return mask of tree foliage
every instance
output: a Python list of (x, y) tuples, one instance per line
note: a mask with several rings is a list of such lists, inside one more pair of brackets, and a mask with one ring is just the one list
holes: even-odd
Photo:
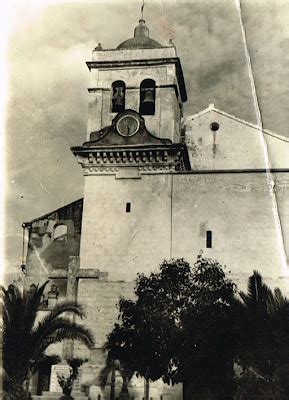
[[(216, 388), (220, 389), (220, 379), (227, 381), (227, 391), (231, 390), (233, 359), (235, 352), (237, 331), (234, 326), (234, 316), (239, 306), (234, 296), (235, 292), (235, 285), (226, 278), (222, 267), (218, 262), (205, 258), (200, 254), (193, 268), (183, 259), (165, 261), (161, 264), (159, 273), (153, 273), (148, 276), (138, 275), (135, 288), (136, 300), (120, 299), (120, 321), (108, 337), (108, 357), (118, 359), (142, 376), (153, 381), (161, 378), (168, 383), (184, 382), (184, 398), (191, 398), (192, 392), (198, 393), (198, 397), (205, 389), (216, 394)], [(223, 390), (220, 398), (225, 399), (227, 394)]]
[(81, 325), (71, 321), (68, 317), (64, 316), (67, 312), (82, 318), (86, 315), (78, 303), (71, 301), (66, 301), (59, 303), (41, 319), (38, 321), (38, 310), (47, 281), (43, 286), (36, 286), (34, 291), (22, 291), (16, 286), (10, 285), (8, 289), (2, 288), (3, 298), (3, 358), (4, 378), (3, 385), (8, 398), (15, 399), (25, 399), (27, 394), (25, 393), (24, 384), (29, 378), (30, 374), (34, 374), (37, 370), (40, 361), (43, 360), (44, 353), (50, 344), (61, 342), (66, 339), (75, 339), (80, 341), (89, 347), (93, 345), (94, 341), (92, 332)]

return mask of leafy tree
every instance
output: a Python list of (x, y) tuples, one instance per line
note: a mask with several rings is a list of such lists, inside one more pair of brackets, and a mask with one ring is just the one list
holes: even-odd
[[(184, 390), (184, 399), (192, 399), (193, 394), (198, 400), (210, 392), (215, 399), (219, 398), (223, 400), (231, 397), (233, 368), (233, 362), (237, 341), (237, 331), (234, 326), (234, 318), (239, 308), (239, 304), (234, 297), (235, 287), (231, 281), (225, 278), (224, 271), (219, 263), (199, 255), (196, 263), (193, 268), (183, 259), (164, 261), (160, 266), (160, 272), (150, 274), (150, 276), (138, 275), (135, 289), (136, 301), (121, 299), (120, 304), (120, 321), (108, 337), (108, 357), (118, 359), (147, 380), (155, 381), (160, 378), (169, 383), (183, 382)], [(149, 398), (147, 389), (144, 397)]]
[(82, 364), (88, 361), (88, 359), (72, 358), (74, 359), (67, 359), (67, 364), (69, 365), (70, 369), (69, 374), (62, 374), (58, 373), (57, 376), (58, 382), (62, 389), (64, 397), (63, 395), (61, 399), (62, 400), (68, 400), (72, 399), (71, 394), (73, 387), (74, 382), (77, 378), (79, 374), (79, 369)]
[(238, 348), (239, 336), (238, 324), (240, 304), (235, 297), (236, 287), (231, 280), (226, 278), (223, 268), (217, 261), (204, 258), (200, 255), (197, 260), (192, 271), (193, 290), (192, 300), (184, 311), (182, 318), (182, 330), (178, 336), (177, 355), (178, 367), (175, 372), (174, 381), (183, 382), (185, 399), (195, 399), (209, 398), (226, 400), (233, 398), (233, 361)]
[(274, 399), (289, 399), (289, 393), (288, 375), (289, 367), (289, 302), (282, 294), (278, 288), (273, 291), (265, 284), (261, 275), (256, 270), (249, 279), (247, 293), (239, 292), (243, 301), (245, 314), (242, 345), (242, 352), (240, 352), (240, 363), (246, 368), (251, 368), (251, 374), (253, 371), (256, 384), (260, 386), (260, 392), (265, 387), (267, 392), (272, 389), (275, 394)]
[(72, 321), (63, 314), (68, 312), (81, 318), (85, 316), (81, 307), (78, 303), (70, 301), (66, 301), (59, 303), (40, 320), (38, 321), (37, 314), (47, 282), (40, 286), (35, 286), (35, 290), (31, 291), (22, 291), (16, 286), (10, 285), (8, 289), (2, 288), (3, 296), (3, 360), (4, 376), (3, 385), (7, 398), (15, 400), (20, 399), (27, 399), (27, 394), (25, 388), (25, 383), (29, 382), (30, 375), (36, 372), (40, 361), (42, 360), (45, 352), (49, 345), (62, 341), (66, 339), (78, 340), (89, 347), (93, 345), (94, 341), (93, 334), (83, 326)]

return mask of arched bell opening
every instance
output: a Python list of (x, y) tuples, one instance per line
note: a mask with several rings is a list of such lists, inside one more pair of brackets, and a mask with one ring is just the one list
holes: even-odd
[(112, 82), (112, 89), (111, 108), (112, 112), (120, 112), (125, 110), (125, 96), (126, 86), (124, 82), (120, 80)]
[(156, 86), (155, 81), (151, 79), (146, 79), (141, 82), (140, 89), (140, 114), (143, 115), (153, 115), (155, 114), (155, 110)]

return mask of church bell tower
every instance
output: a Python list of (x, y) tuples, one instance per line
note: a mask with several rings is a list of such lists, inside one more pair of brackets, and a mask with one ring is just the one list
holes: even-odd
[[(99, 44), (92, 53), (92, 61), (86, 62), (91, 74), (89, 93), (89, 112), (87, 132), (87, 141), (81, 146), (71, 148), (81, 166), (85, 175), (84, 204), (80, 256), (80, 268), (97, 268), (107, 273), (111, 279), (133, 280), (135, 276), (130, 272), (137, 259), (143, 258), (146, 246), (151, 248), (151, 239), (157, 246), (161, 233), (157, 222), (163, 212), (166, 220), (170, 199), (170, 174), (179, 171), (190, 170), (190, 165), (187, 150), (181, 136), (181, 119), (183, 111), (183, 104), (187, 99), (186, 90), (180, 61), (177, 56), (175, 46), (170, 42), (168, 46), (163, 46), (151, 38), (145, 22), (142, 18), (134, 30), (134, 36), (118, 45), (116, 49), (105, 49)], [(157, 252), (163, 258), (170, 256), (167, 237)], [(146, 261), (147, 267), (140, 265), (139, 270), (143, 272), (149, 271), (149, 262), (158, 266), (159, 258)], [(163, 221), (164, 236), (170, 232), (169, 220)], [(124, 263), (124, 270), (120, 271), (116, 266)]]
[(134, 30), (134, 37), (123, 42), (115, 49), (105, 50), (99, 44), (92, 53), (92, 61), (86, 63), (91, 73), (91, 80), (89, 90), (89, 112), (87, 137), (89, 141), (91, 133), (110, 125), (115, 116), (127, 109), (134, 110), (144, 118), (148, 130), (157, 137), (168, 139), (174, 142), (180, 142), (180, 121), (182, 114), (183, 103), (187, 98), (183, 75), (180, 61), (176, 54), (176, 49), (172, 43), (167, 46), (163, 46), (149, 37), (149, 30), (142, 18)]

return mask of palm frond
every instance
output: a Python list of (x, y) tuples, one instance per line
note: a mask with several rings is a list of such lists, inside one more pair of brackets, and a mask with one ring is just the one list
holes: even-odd
[(39, 287), (39, 283), (36, 287), (35, 291), (32, 292), (30, 291), (25, 290), (23, 294), (23, 300), (25, 307), (25, 328), (28, 333), (32, 329), (35, 322), (39, 306), (42, 300), (42, 298), (45, 288), (49, 281), (48, 279), (46, 282)]
[(54, 343), (61, 342), (66, 339), (72, 339), (81, 341), (85, 345), (90, 348), (94, 345), (94, 336), (91, 330), (87, 329), (82, 325), (72, 322), (68, 319), (63, 317), (58, 317), (57, 319), (53, 320), (45, 330), (38, 332), (36, 329), (31, 336), (31, 345), (33, 346), (32, 351), (31, 358), (34, 359), (44, 352), (50, 344)]
[(266, 308), (268, 303), (271, 302), (274, 296), (270, 288), (265, 284), (261, 275), (258, 271), (253, 271), (253, 275), (248, 279), (248, 283), (247, 294), (242, 293), (241, 291), (240, 295), (247, 307), (251, 307), (255, 308), (258, 307), (262, 307)]
[(5, 322), (10, 322), (8, 323), (14, 322), (15, 316), (16, 315), (17, 315), (20, 311), (22, 316), (23, 308), (22, 294), (17, 286), (9, 285), (12, 286), (12, 290), (7, 290), (3, 287), (1, 288), (3, 293), (4, 293), (3, 300), (3, 307), (4, 315), (3, 313), (4, 320), (4, 326), (6, 325)]
[(275, 302), (278, 306), (282, 306), (286, 304), (287, 302), (288, 304), (288, 299), (283, 295), (280, 289), (281, 288), (275, 288), (274, 290), (274, 294)]
[(76, 316), (80, 317), (81, 319), (85, 317), (85, 314), (81, 305), (74, 301), (64, 301), (57, 304), (50, 312), (50, 313), (43, 317), (43, 318), (36, 327), (32, 330), (36, 337), (44, 337), (48, 330), (53, 326), (53, 322), (58, 319), (61, 314), (67, 313), (71, 313)]
[(68, 300), (57, 303), (51, 311), (44, 317), (39, 325), (47, 325), (60, 315), (64, 313), (71, 313), (76, 316), (80, 317), (82, 320), (85, 316), (85, 313), (82, 306), (78, 303), (75, 301), (69, 301)]

